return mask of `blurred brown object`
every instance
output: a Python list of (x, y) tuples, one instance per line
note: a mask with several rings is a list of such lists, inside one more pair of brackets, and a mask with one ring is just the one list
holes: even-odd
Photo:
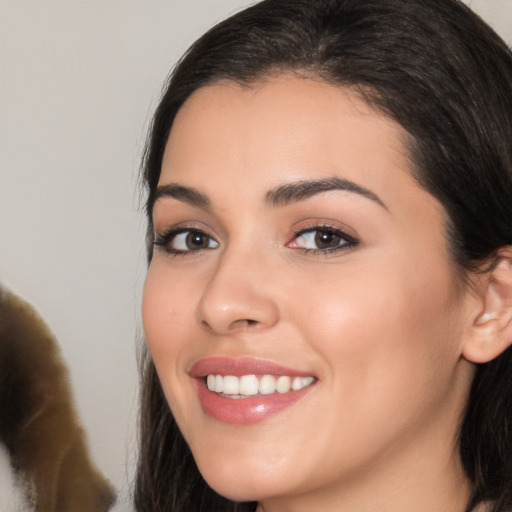
[(18, 478), (22, 479), (26, 496), (36, 512), (106, 512), (115, 502), (115, 494), (111, 485), (94, 466), (89, 455), (84, 432), (78, 421), (74, 406), (68, 371), (62, 359), (57, 340), (33, 307), (0, 286), (0, 442), (4, 444), (9, 454), (11, 465)]

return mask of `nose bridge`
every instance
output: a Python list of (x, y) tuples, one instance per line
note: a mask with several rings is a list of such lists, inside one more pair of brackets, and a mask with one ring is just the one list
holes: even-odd
[(233, 246), (220, 255), (212, 275), (205, 288), (199, 301), (197, 314), (200, 323), (217, 333), (231, 333), (241, 328), (253, 327), (270, 327), (278, 321), (278, 309), (277, 305), (271, 296), (268, 284), (270, 279), (269, 266), (260, 252), (238, 249)]

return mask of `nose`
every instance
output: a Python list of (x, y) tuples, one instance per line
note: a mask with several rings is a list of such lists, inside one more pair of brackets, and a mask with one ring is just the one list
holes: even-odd
[(237, 255), (227, 253), (220, 257), (215, 269), (202, 294), (197, 309), (198, 321), (205, 328), (214, 333), (226, 335), (248, 329), (270, 328), (278, 322), (279, 314), (277, 303), (272, 297), (272, 293), (270, 289), (271, 275), (269, 265), (256, 255)]

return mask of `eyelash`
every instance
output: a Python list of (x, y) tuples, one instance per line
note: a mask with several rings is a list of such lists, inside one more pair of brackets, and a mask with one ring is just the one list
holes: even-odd
[[(314, 225), (304, 228), (293, 234), (291, 239), (287, 246), (306, 234), (313, 233), (328, 235), (334, 236), (340, 239), (339, 243), (332, 247), (324, 248), (315, 248), (295, 247), (296, 250), (309, 255), (322, 254), (326, 255), (340, 251), (345, 251), (357, 247), (360, 243), (358, 239), (336, 226), (324, 224), (320, 225)], [(317, 241), (315, 235), (315, 244)]]
[[(154, 245), (160, 248), (168, 254), (175, 256), (181, 256), (179, 255), (187, 256), (201, 251), (202, 250), (209, 250), (218, 247), (218, 242), (206, 233), (204, 230), (196, 228), (188, 228), (185, 227), (181, 228), (172, 228), (157, 236), (154, 242)], [(216, 247), (204, 247), (202, 248), (185, 250), (172, 248), (170, 244), (180, 235), (187, 233), (189, 237), (191, 235), (200, 235), (206, 238), (209, 243), (213, 241)]]
[[(202, 229), (182, 227), (184, 228), (172, 228), (157, 236), (154, 245), (160, 248), (168, 254), (175, 256), (187, 256), (195, 254), (204, 250), (209, 250), (217, 248), (219, 243)], [(340, 228), (329, 225), (313, 225), (293, 233), (291, 240), (285, 245), (288, 247), (295, 241), (309, 233), (316, 233), (337, 237), (341, 240), (336, 246), (325, 248), (309, 248), (296, 246), (291, 248), (305, 254), (328, 254), (351, 249), (359, 245), (359, 240), (348, 234)], [(199, 235), (205, 237), (209, 246), (185, 250), (172, 248), (170, 245), (180, 235), (187, 233), (190, 236)], [(217, 244), (211, 248), (210, 243)]]

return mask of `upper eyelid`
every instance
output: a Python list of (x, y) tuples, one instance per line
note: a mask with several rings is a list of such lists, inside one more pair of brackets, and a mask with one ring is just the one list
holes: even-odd
[(191, 232), (201, 232), (213, 239), (205, 230), (199, 228), (189, 227), (181, 227), (178, 226), (174, 227), (170, 227), (166, 229), (160, 230), (154, 230), (154, 237), (153, 235), (154, 242), (157, 246), (161, 242), (168, 243), (168, 241), (173, 239), (177, 236), (184, 233)]
[(329, 231), (339, 233), (347, 236), (351, 236), (351, 235), (341, 228), (329, 225), (318, 225), (316, 226), (303, 228), (298, 230), (295, 232), (295, 236), (298, 236), (305, 233), (313, 231)]
[(343, 229), (330, 226), (318, 226), (311, 228), (307, 228), (300, 230), (295, 234), (294, 238), (297, 238), (301, 236), (306, 233), (317, 231), (322, 232), (329, 232), (337, 234), (342, 238), (344, 238), (350, 241), (354, 241), (358, 240), (358, 238), (344, 230)]
[(328, 232), (339, 235), (341, 239), (342, 238), (349, 242), (359, 242), (359, 238), (352, 235), (348, 233), (342, 229), (329, 226), (319, 226), (311, 228), (307, 228), (297, 231), (292, 238), (292, 240), (296, 239), (303, 235), (307, 233), (318, 231), (319, 232)]
[(156, 229), (154, 235), (155, 240), (159, 239), (164, 238), (174, 237), (184, 233), (190, 232), (194, 232), (201, 233), (216, 241), (217, 241), (216, 237), (209, 232), (209, 231), (205, 229), (192, 226), (186, 226), (180, 227), (179, 225), (175, 227), (171, 227), (166, 229), (159, 233)]
[(292, 238), (308, 231), (321, 230), (332, 231), (337, 232), (353, 240), (359, 240), (360, 237), (356, 230), (349, 226), (336, 220), (327, 218), (323, 219), (307, 219), (295, 224), (290, 234)]
[(184, 221), (166, 225), (159, 230), (154, 222), (153, 225), (153, 229), (154, 237), (163, 236), (167, 234), (174, 233), (178, 233), (186, 231), (196, 231), (203, 232), (212, 238), (216, 238), (215, 231), (205, 224), (199, 221)]

